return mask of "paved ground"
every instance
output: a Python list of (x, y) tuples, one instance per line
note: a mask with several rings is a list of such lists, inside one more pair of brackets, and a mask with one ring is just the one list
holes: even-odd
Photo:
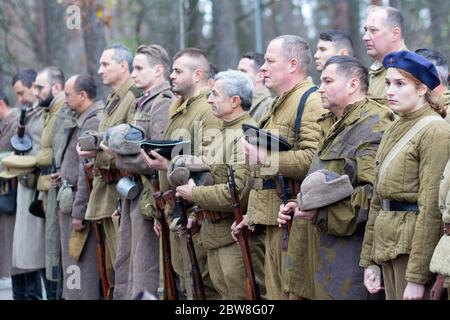
[(0, 300), (12, 300), (12, 295), (11, 282), (10, 278), (1, 278), (0, 281)]

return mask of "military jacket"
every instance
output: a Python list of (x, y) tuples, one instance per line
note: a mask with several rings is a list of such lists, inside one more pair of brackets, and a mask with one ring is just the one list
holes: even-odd
[[(319, 94), (315, 92), (310, 95), (306, 102), (301, 122), (300, 131), (297, 137), (294, 130), (297, 113), (300, 100), (304, 93), (314, 85), (309, 79), (300, 82), (290, 90), (277, 97), (270, 109), (261, 120), (260, 126), (264, 129), (286, 138), (294, 147), (291, 151), (268, 154), (268, 158), (272, 162), (268, 165), (260, 166), (252, 166), (252, 176), (255, 182), (263, 179), (275, 178), (278, 172), (282, 174), (287, 178), (298, 179), (303, 179), (307, 172), (313, 155), (319, 142), (320, 134), (320, 128), (317, 121), (324, 112)], [(275, 189), (270, 189), (262, 190), (261, 188), (255, 187), (255, 183), (250, 193), (248, 209), (248, 222), (250, 227), (255, 224), (278, 225), (277, 216), (281, 200), (277, 194)]]
[(387, 70), (384, 67), (380, 62), (374, 62), (369, 69), (369, 84), (367, 96), (372, 99), (382, 104), (387, 106), (386, 89), (386, 81), (385, 79)]
[(363, 269), (359, 267), (359, 258), (363, 236), (373, 190), (375, 155), (384, 132), (394, 119), (393, 113), (387, 108), (368, 98), (348, 106), (343, 115), (331, 128), (330, 132), (320, 144), (312, 161), (309, 173), (322, 169), (326, 169), (342, 175), (348, 175), (354, 188), (353, 194), (348, 198), (319, 209), (313, 223), (320, 232), (316, 250), (309, 253), (320, 255), (314, 264), (314, 278), (316, 298), (351, 299), (363, 299), (367, 293), (363, 285)]
[(89, 194), (87, 188), (84, 167), (84, 159), (79, 157), (76, 148), (79, 136), (84, 132), (90, 130), (96, 131), (101, 118), (103, 106), (103, 102), (97, 102), (92, 105), (80, 115), (78, 115), (75, 121), (75, 127), (69, 127), (65, 130), (66, 138), (66, 145), (62, 154), (61, 175), (62, 181), (67, 181), (70, 186), (72, 186), (75, 191), (74, 196), (74, 202), (72, 208), (72, 216), (80, 219), (84, 219), (89, 198)]
[[(169, 108), (175, 99), (168, 82), (158, 86), (143, 94), (136, 102), (132, 123), (142, 128), (145, 133), (145, 139), (152, 140), (162, 140), (167, 125), (169, 114)], [(126, 156), (116, 155), (116, 165), (118, 169), (128, 171), (129, 173), (140, 174), (147, 174), (151, 173), (151, 170), (142, 158), (140, 154), (133, 156)]]
[(204, 161), (210, 165), (213, 176), (214, 186), (197, 186), (193, 188), (192, 196), (193, 202), (203, 209), (228, 213), (222, 220), (214, 223), (205, 218), (202, 224), (201, 233), (201, 239), (203, 246), (207, 249), (212, 249), (228, 245), (234, 242), (231, 236), (230, 231), (231, 224), (234, 222), (234, 216), (231, 197), (227, 183), (228, 179), (227, 164), (232, 165), (242, 210), (246, 209), (250, 187), (248, 182), (249, 168), (245, 163), (242, 140), (243, 135), (241, 125), (244, 124), (256, 124), (247, 112), (245, 112), (237, 118), (229, 122), (221, 121), (220, 133), (216, 136), (209, 149), (211, 151)]
[[(41, 143), (41, 148), (37, 154), (37, 165), (40, 167), (48, 167), (52, 165), (53, 147), (54, 131), (58, 114), (64, 105), (64, 93), (62, 92), (54, 98), (49, 107), (43, 109), (44, 119), (42, 130)], [(50, 175), (48, 174), (45, 175), (41, 174), (38, 179), (37, 186), (38, 191), (48, 191), (50, 187)]]
[[(401, 138), (413, 125), (426, 116), (437, 114), (428, 104), (414, 112), (400, 117), (386, 132), (381, 143), (376, 157), (375, 182), (375, 188), (364, 239), (360, 265), (366, 267), (372, 264), (391, 260), (402, 254), (408, 254), (409, 258), (406, 273), (406, 280), (413, 283), (426, 284), (432, 277), (429, 266), (433, 250), (440, 237), (441, 216), (438, 205), (438, 195), (440, 178), (450, 154), (450, 138), (448, 124), (444, 121), (431, 123), (413, 137), (392, 161), (386, 171), (383, 177), (378, 176), (380, 166), (389, 152)], [(381, 199), (412, 203), (418, 203), (419, 212), (403, 211), (386, 211), (381, 208)]]
[[(204, 88), (195, 96), (184, 101), (180, 98), (171, 105), (169, 111), (169, 120), (167, 128), (164, 135), (164, 139), (171, 140), (190, 140), (191, 144), (189, 152), (192, 155), (201, 156), (208, 153), (207, 147), (214, 139), (220, 125), (219, 119), (214, 116), (211, 110), (211, 106), (207, 101), (208, 88)], [(167, 173), (160, 171), (159, 177), (161, 190), (166, 191), (172, 188), (167, 181)]]
[[(4, 119), (0, 119), (0, 153), (8, 152), (9, 151), (13, 151), (10, 141), (11, 139), (17, 132), (18, 123), (20, 114), (17, 109), (12, 109), (10, 114), (6, 117)], [(3, 168), (0, 160), (0, 171)]]
[(267, 112), (274, 100), (271, 95), (270, 91), (266, 88), (262, 90), (257, 92), (254, 92), (253, 97), (252, 106), (249, 111), (249, 113), (256, 123), (258, 123), (266, 112)]
[[(98, 132), (106, 132), (107, 129), (122, 123), (127, 123), (131, 122), (133, 118), (135, 101), (139, 93), (134, 86), (133, 82), (130, 78), (116, 91), (109, 96), (105, 107), (103, 111), (103, 115), (98, 128)], [(117, 202), (120, 196), (116, 190), (116, 183), (106, 184), (100, 176), (94, 176), (93, 187), (89, 200), (85, 220), (97, 220), (110, 217), (116, 208)], [(116, 169), (114, 158), (102, 151), (98, 151), (94, 163), (94, 167), (105, 169)]]

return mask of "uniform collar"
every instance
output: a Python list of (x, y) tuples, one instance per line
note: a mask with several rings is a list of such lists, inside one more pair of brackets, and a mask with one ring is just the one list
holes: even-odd
[(296, 91), (302, 88), (308, 88), (314, 85), (314, 84), (309, 76), (307, 78), (299, 82), (291, 89), (283, 93), (278, 97), (274, 106), (275, 107), (281, 104)]
[(182, 113), (186, 112), (189, 106), (199, 100), (206, 97), (209, 91), (208, 87), (205, 87), (201, 89), (197, 95), (183, 101), (180, 97), (171, 107), (169, 112), (171, 117), (172, 117), (180, 113)]
[(132, 87), (134, 84), (132, 78), (128, 78), (117, 91), (111, 93), (109, 98), (113, 98), (114, 96), (118, 96), (120, 100), (123, 98)]
[(143, 94), (138, 100), (136, 103), (136, 108), (139, 108), (146, 104), (149, 100), (153, 99), (156, 96), (163, 92), (171, 89), (170, 85), (168, 81), (165, 82), (155, 87), (154, 87), (147, 91), (143, 93)]
[(251, 117), (249, 113), (245, 111), (236, 118), (228, 122), (221, 119), (221, 128), (223, 129), (235, 126), (238, 123), (242, 122), (243, 120), (247, 120), (251, 119)]
[(50, 104), (48, 108), (44, 108), (44, 110), (50, 113), (54, 113), (55, 111), (55, 106), (59, 105), (65, 98), (65, 94), (64, 92), (60, 92), (57, 96), (56, 95)]
[(84, 111), (83, 113), (79, 115), (77, 120), (76, 121), (77, 127), (81, 128), (84, 123), (89, 117), (92, 113), (96, 113), (103, 108), (103, 103), (100, 101), (96, 101), (98, 102), (95, 102)]

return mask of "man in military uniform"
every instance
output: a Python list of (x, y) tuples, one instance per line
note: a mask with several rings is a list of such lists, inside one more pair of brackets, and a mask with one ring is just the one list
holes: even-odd
[(368, 96), (387, 106), (385, 79), (386, 71), (382, 63), (384, 56), (393, 51), (407, 50), (404, 38), (405, 30), (404, 19), (401, 13), (398, 9), (390, 7), (374, 6), (369, 6), (366, 19), (364, 25), (365, 32), (363, 36), (363, 41), (365, 42), (367, 53), (374, 61), (369, 70), (369, 83)]
[[(239, 245), (231, 238), (230, 227), (234, 220), (234, 216), (231, 197), (227, 184), (228, 178), (226, 164), (232, 165), (235, 173), (236, 184), (242, 209), (246, 209), (250, 189), (248, 184), (249, 168), (244, 159), (241, 138), (243, 137), (242, 124), (256, 124), (246, 111), (250, 109), (252, 96), (252, 84), (249, 78), (241, 72), (231, 70), (218, 73), (214, 79), (214, 85), (207, 101), (212, 105), (214, 115), (222, 120), (220, 130), (210, 147), (211, 153), (202, 160), (211, 166), (214, 185), (210, 186), (196, 186), (192, 180), (186, 185), (177, 187), (177, 193), (185, 199), (198, 205), (203, 211), (203, 221), (200, 233), (202, 244), (207, 251), (208, 269), (214, 286), (219, 293), (222, 299), (239, 299), (243, 300), (246, 298), (245, 275), (243, 259)], [(264, 262), (264, 251), (258, 256), (252, 254), (253, 264), (260, 273), (255, 276), (260, 281), (259, 285), (264, 287), (264, 278), (262, 266)], [(264, 234), (254, 232), (249, 239), (250, 247), (253, 243), (254, 237), (264, 238)]]
[(352, 41), (349, 35), (341, 31), (337, 30), (330, 30), (320, 34), (316, 52), (313, 57), (315, 62), (316, 70), (320, 73), (323, 69), (324, 65), (327, 60), (333, 56), (338, 55), (344, 55), (353, 56), (353, 46)]
[[(448, 82), (447, 80), (449, 72), (448, 64), (446, 56), (438, 50), (429, 48), (422, 48), (417, 50), (414, 52), (424, 57), (430, 61), (434, 64), (439, 75), (440, 82), (439, 86), (435, 88), (432, 92), (433, 97), (439, 101), (442, 105), (447, 106), (447, 110), (449, 110), (450, 104), (450, 90), (448, 90)], [(450, 118), (447, 114), (446, 121), (450, 123)]]
[[(299, 188), (299, 180), (303, 179), (307, 172), (320, 138), (320, 128), (317, 121), (324, 111), (321, 106), (318, 94), (313, 92), (315, 88), (309, 77), (310, 67), (312, 60), (309, 46), (302, 38), (292, 35), (284, 35), (274, 38), (268, 45), (265, 56), (266, 63), (260, 68), (264, 72), (266, 86), (274, 91), (278, 95), (276, 101), (262, 119), (260, 123), (260, 127), (285, 138), (293, 146), (293, 150), (280, 152), (273, 151), (269, 153), (264, 149), (246, 143), (245, 151), (251, 162), (259, 162), (252, 170), (253, 184), (249, 199), (247, 218), (247, 222), (250, 228), (260, 225), (266, 225), (266, 249), (265, 270), (267, 297), (271, 299), (282, 299), (286, 297), (282, 290), (283, 266), (281, 230), (278, 226), (277, 219), (281, 199), (277, 191), (277, 174), (284, 175), (286, 185), (291, 185), (291, 192)], [(233, 232), (238, 232), (245, 223), (245, 219), (240, 225), (233, 227)]]
[[(363, 269), (359, 267), (359, 258), (373, 187), (375, 156), (384, 131), (395, 118), (389, 109), (366, 97), (368, 85), (368, 70), (357, 60), (351, 57), (335, 56), (326, 61), (321, 77), (321, 85), (319, 89), (324, 107), (330, 111), (336, 121), (320, 144), (314, 157), (308, 174), (323, 171), (326, 183), (318, 183), (311, 186), (307, 184), (308, 176), (302, 185), (302, 192), (298, 195), (300, 209), (294, 201), (280, 208), (279, 222), (283, 224), (292, 218), (285, 214), (295, 207), (294, 225), (300, 220), (306, 221), (314, 226), (317, 233), (311, 232), (299, 236), (298, 241), (306, 242), (305, 248), (312, 248), (306, 251), (289, 251), (291, 259), (296, 262), (296, 272), (302, 274), (313, 270), (312, 279), (305, 275), (301, 294), (308, 298), (323, 299), (364, 299), (367, 293), (363, 285)], [(326, 193), (343, 193), (342, 198), (336, 198), (326, 203)], [(342, 180), (346, 177), (351, 192), (345, 193), (345, 185)], [(333, 180), (340, 183), (331, 191), (327, 191)], [(324, 116), (320, 121), (327, 121)], [(313, 288), (303, 288), (310, 285)]]
[(49, 281), (50, 286), (55, 289), (48, 296), (49, 299), (58, 299), (56, 289), (60, 271), (60, 261), (59, 257), (60, 253), (59, 230), (56, 213), (56, 193), (51, 188), (51, 170), (52, 160), (58, 151), (55, 147), (55, 137), (58, 137), (57, 131), (61, 129), (61, 126), (55, 124), (62, 122), (56, 121), (61, 114), (65, 114), (68, 109), (64, 102), (64, 75), (62, 71), (55, 67), (48, 67), (38, 72), (35, 83), (34, 91), (39, 101), (39, 105), (43, 110), (44, 121), (41, 138), (41, 148), (37, 154), (37, 164), (40, 172), (37, 184), (37, 189), (39, 192), (39, 198), (43, 200), (44, 211), (46, 212), (45, 243), (46, 265), (46, 276)]
[[(45, 233), (45, 221), (29, 213), (29, 206), (34, 199), (36, 194), (36, 170), (30, 170), (32, 171), (22, 176), (18, 180), (17, 193), (17, 204), (14, 231), (13, 249), (12, 256), (14, 271), (18, 272), (12, 276), (13, 293), (13, 297), (20, 299), (42, 299), (42, 292), (41, 277), (46, 283), (45, 270), (45, 251), (44, 247)], [(12, 80), (12, 84), (17, 100), (21, 106), (26, 108), (25, 129), (25, 134), (31, 137), (32, 149), (25, 154), (35, 156), (40, 148), (41, 135), (43, 123), (42, 110), (38, 105), (39, 103), (37, 98), (33, 92), (33, 85), (36, 78), (36, 71), (32, 69), (22, 69), (15, 74)]]
[[(164, 139), (171, 140), (187, 140), (191, 142), (189, 152), (193, 155), (205, 155), (208, 151), (207, 145), (211, 143), (219, 125), (219, 121), (212, 113), (211, 108), (207, 101), (208, 90), (207, 85), (210, 74), (210, 65), (205, 54), (200, 49), (188, 48), (178, 52), (173, 59), (173, 70), (170, 76), (172, 83), (172, 91), (180, 97), (170, 106), (168, 127), (165, 132)], [(183, 284), (190, 286), (189, 280), (186, 276), (182, 252), (185, 248), (181, 241), (176, 226), (170, 234), (171, 256), (174, 269)], [(205, 249), (199, 245), (199, 237), (196, 233), (193, 238), (198, 261), (207, 299), (214, 299), (219, 297), (213, 286), (208, 272)], [(145, 153), (141, 152), (148, 165), (153, 169), (160, 171), (160, 189), (165, 192), (175, 187), (168, 184), (167, 173), (169, 161), (153, 150), (151, 153), (155, 159), (151, 159)], [(171, 208), (167, 206), (167, 214), (172, 222), (175, 218)], [(196, 219), (193, 213), (190, 217), (190, 224)], [(186, 292), (190, 291), (186, 286)]]
[(260, 67), (264, 64), (264, 55), (260, 53), (256, 52), (250, 52), (243, 55), (240, 60), (237, 69), (240, 71), (245, 73), (249, 76), (253, 83), (254, 88), (252, 101), (252, 108), (248, 111), (257, 124), (263, 115), (268, 109), (272, 103), (273, 99), (270, 92), (264, 84), (264, 74), (260, 71)]
[[(102, 103), (95, 103), (97, 88), (92, 77), (87, 75), (75, 75), (67, 80), (64, 88), (66, 102), (70, 109), (76, 113), (77, 117), (74, 122), (65, 124), (63, 138), (65, 143), (61, 157), (61, 169), (60, 180), (62, 184), (58, 196), (59, 202), (61, 238), (63, 281), (63, 297), (67, 300), (99, 300), (99, 276), (96, 255), (96, 240), (91, 227), (84, 219), (89, 196), (84, 169), (84, 162), (77, 153), (76, 147), (79, 135), (89, 130), (97, 130), (101, 117)], [(70, 280), (67, 279), (73, 274), (73, 266), (78, 266), (80, 271), (80, 287), (69, 287)], [(69, 249), (71, 243), (78, 250)], [(57, 178), (59, 175), (51, 176)]]
[[(146, 164), (139, 152), (139, 144), (135, 143), (137, 151), (130, 155), (123, 155), (114, 149), (110, 142), (110, 149), (116, 160), (116, 167), (122, 171), (126, 171), (129, 178), (139, 185), (140, 191), (133, 200), (122, 197), (122, 208), (118, 242), (117, 256), (115, 266), (115, 284), (114, 299), (131, 299), (144, 290), (156, 296), (159, 283), (159, 239), (153, 231), (153, 214), (151, 206), (146, 206), (145, 203), (151, 202), (152, 195), (150, 183), (147, 177), (153, 172)], [(142, 45), (137, 50), (133, 63), (133, 71), (131, 75), (137, 87), (143, 91), (143, 95), (137, 100), (132, 124), (141, 127), (145, 132), (145, 138), (151, 140), (162, 140), (167, 125), (169, 114), (169, 108), (175, 99), (168, 81), (169, 71), (169, 58), (164, 48), (157, 45)], [(121, 149), (129, 146), (126, 141), (118, 141), (114, 147)], [(143, 191), (146, 196), (142, 205), (145, 210), (141, 211), (141, 195)]]
[[(308, 291), (312, 290), (313, 272), (310, 261), (301, 257), (297, 252), (303, 252), (302, 257), (313, 253), (308, 250), (313, 250), (306, 241), (301, 240), (305, 237), (317, 237), (318, 233), (312, 225), (305, 221), (297, 220), (291, 228), (287, 253), (287, 260), (283, 282), (284, 291), (288, 292), (290, 300), (297, 300), (306, 297), (312, 298), (312, 294)], [(317, 71), (322, 72), (324, 66), (327, 60), (333, 56), (337, 55), (352, 56), (353, 52), (352, 42), (349, 36), (341, 31), (335, 30), (331, 30), (320, 34), (320, 39), (317, 45), (317, 50), (314, 56), (315, 64)], [(324, 137), (326, 133), (331, 127), (335, 119), (334, 114), (325, 114), (320, 118), (321, 128), (321, 132), (320, 136)], [(300, 268), (303, 272), (297, 272)]]
[[(9, 212), (5, 212), (0, 207), (0, 235), (2, 240), (0, 244), (0, 277), (8, 277), (15, 273), (12, 267), (12, 256), (13, 236), (15, 220), (15, 216)], [(0, 90), (0, 149), (2, 153), (13, 151), (10, 142), (11, 137), (17, 132), (17, 127), (19, 114), (17, 109), (11, 109), (9, 106), (9, 100), (5, 94)], [(15, 188), (13, 180), (0, 179), (1, 195), (6, 197), (6, 194), (13, 194)], [(18, 287), (14, 288), (17, 283), (13, 280), (13, 294), (15, 288), (17, 292)], [(14, 299), (22, 299), (26, 297), (14, 296)], [(0, 163), (0, 171), (4, 168)], [(22, 287), (22, 291), (27, 289)]]
[[(116, 249), (119, 212), (116, 210), (120, 196), (116, 190), (116, 185), (122, 176), (116, 166), (114, 158), (102, 150), (92, 151), (79, 151), (79, 156), (89, 158), (95, 158), (94, 165), (94, 172), (93, 189), (90, 195), (85, 219), (100, 224), (105, 243), (106, 267), (110, 288), (113, 288), (114, 280), (113, 265), (116, 255)], [(128, 48), (118, 44), (107, 48), (103, 51), (98, 72), (102, 79), (104, 84), (110, 87), (112, 91), (107, 100), (103, 115), (98, 128), (98, 132), (104, 132), (108, 129), (122, 123), (132, 122), (136, 98), (139, 94), (139, 90), (134, 87), (134, 83), (130, 76), (132, 64), (132, 55)], [(112, 292), (108, 292), (110, 298)]]

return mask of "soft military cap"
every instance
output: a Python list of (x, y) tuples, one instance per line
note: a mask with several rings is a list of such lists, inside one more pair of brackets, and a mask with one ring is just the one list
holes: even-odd
[(141, 143), (141, 148), (148, 154), (150, 158), (154, 158), (151, 154), (152, 150), (156, 152), (160, 155), (169, 160), (171, 160), (173, 156), (182, 155), (186, 148), (186, 153), (190, 153), (190, 140), (146, 140)]
[(145, 137), (145, 133), (143, 129), (137, 126), (129, 124), (120, 124), (107, 130), (107, 139), (108, 147), (113, 151), (121, 155), (134, 155), (140, 153), (140, 145)]
[(287, 151), (293, 148), (284, 137), (278, 136), (267, 131), (251, 125), (247, 124), (242, 124), (242, 128), (244, 135), (245, 139), (251, 144), (256, 146), (264, 148), (269, 151)]
[(33, 171), (36, 166), (37, 162), (37, 158), (34, 156), (12, 155), (2, 158), (2, 164), (6, 169), (0, 173), (0, 177), (6, 179), (10, 179), (19, 176), (27, 174)]
[(199, 157), (188, 155), (180, 155), (173, 158), (169, 165), (167, 173), (167, 177), (168, 181), (171, 185), (175, 187), (187, 184), (189, 179), (192, 178), (196, 185), (200, 185), (205, 186), (213, 184), (213, 180), (210, 167), (202, 161)]
[(348, 197), (353, 193), (354, 189), (349, 179), (348, 175), (340, 175), (334, 172), (323, 169), (322, 170), (318, 170), (308, 175), (303, 181), (301, 187), (301, 191), (297, 196), (298, 205), (301, 211), (325, 207)]
[(384, 57), (383, 64), (386, 69), (391, 68), (396, 68), (401, 69), (411, 74), (424, 84), (430, 89), (432, 90), (439, 86), (440, 82), (439, 76), (435, 67), (434, 64), (425, 58), (413, 52), (407, 51), (396, 51), (390, 53)]

